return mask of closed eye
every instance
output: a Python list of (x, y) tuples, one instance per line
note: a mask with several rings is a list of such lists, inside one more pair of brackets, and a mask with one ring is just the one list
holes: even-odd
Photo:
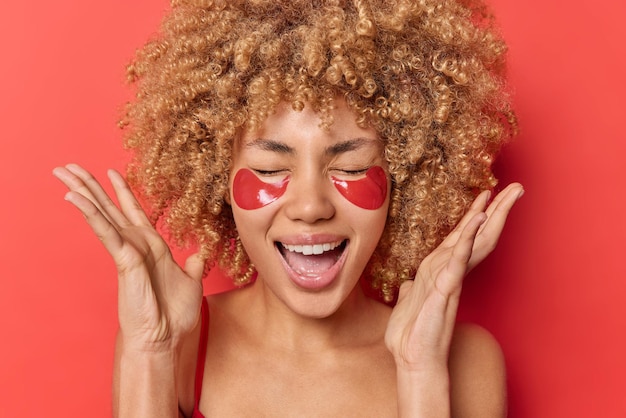
[(368, 168), (363, 168), (365, 169), (355, 170), (341, 170), (343, 173), (351, 175), (358, 175), (363, 174), (367, 172)]
[(366, 173), (370, 167), (365, 167), (367, 168), (350, 170), (346, 169), (336, 169), (330, 170), (335, 172), (340, 175), (355, 176), (357, 176), (362, 175)]
[(252, 169), (254, 172), (260, 176), (264, 176), (269, 177), (285, 173), (286, 170), (266, 170), (256, 169)]

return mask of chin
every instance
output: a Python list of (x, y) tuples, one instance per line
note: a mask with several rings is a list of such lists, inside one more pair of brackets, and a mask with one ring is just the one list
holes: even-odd
[(345, 275), (340, 272), (331, 284), (322, 288), (313, 290), (300, 287), (285, 275), (281, 274), (284, 278), (280, 283), (287, 283), (280, 289), (269, 289), (282, 304), (295, 314), (304, 318), (317, 319), (323, 319), (331, 317), (337, 313), (351, 296), (359, 284), (358, 275), (355, 279), (350, 280), (351, 275)]

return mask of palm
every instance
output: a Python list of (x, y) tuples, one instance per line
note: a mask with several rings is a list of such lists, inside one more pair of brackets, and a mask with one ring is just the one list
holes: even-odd
[(100, 239), (114, 260), (118, 271), (119, 285), (118, 295), (120, 328), (124, 337), (138, 344), (147, 346), (164, 343), (176, 342), (193, 328), (197, 320), (202, 297), (201, 275), (203, 264), (195, 255), (189, 258), (185, 271), (175, 262), (167, 245), (151, 224), (124, 180), (118, 173), (112, 172), (110, 176), (120, 204), (119, 208), (114, 204), (98, 183), (88, 172), (77, 166), (72, 165), (65, 168), (56, 169), (55, 174), (71, 189), (66, 198), (82, 211), (93, 231)]
[(397, 303), (389, 321), (385, 338), (387, 345), (400, 365), (413, 369), (420, 368), (432, 362), (446, 362), (448, 350), (453, 331), (463, 279), (468, 272), (485, 258), (495, 247), (504, 226), (508, 213), (523, 191), (519, 184), (512, 184), (502, 191), (486, 209), (488, 193), (481, 194), (459, 224), (433, 252), (423, 260), (413, 281), (407, 281), (402, 285)]
[(169, 249), (161, 237), (153, 230), (141, 228), (123, 232), (125, 240), (121, 253), (122, 263), (117, 262), (119, 277), (119, 316), (121, 329), (140, 330), (146, 333), (145, 338), (150, 341), (164, 341), (171, 338), (177, 339), (192, 329), (198, 317), (202, 294), (201, 281), (191, 277), (174, 261)]

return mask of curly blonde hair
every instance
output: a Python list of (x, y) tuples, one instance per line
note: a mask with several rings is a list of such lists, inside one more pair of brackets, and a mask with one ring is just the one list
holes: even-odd
[(127, 106), (122, 125), (127, 128), (126, 145), (135, 152), (127, 174), (148, 203), (153, 222), (162, 221), (177, 245), (197, 244), (211, 267), (217, 263), (241, 285), (249, 281), (255, 270), (239, 241), (230, 206), (226, 203), (234, 137), (244, 128), (254, 129), (283, 101), (291, 102), (295, 111), (311, 105), (321, 116), (324, 124), (331, 124), (335, 98), (343, 97), (354, 112), (359, 125), (374, 127), (385, 144), (385, 155), (392, 181), (391, 202), (385, 231), (365, 272), (388, 301), (399, 284), (413, 275), (421, 261), (459, 221), (478, 191), (491, 188), (497, 183), (490, 167), (503, 142), (517, 129), (503, 80), (505, 45), (494, 28), (493, 19), (483, 4), (466, 1), (418, 0), (173, 0), (171, 13), (165, 18), (158, 36), (143, 47), (127, 70), (128, 78), (137, 85), (137, 98)]

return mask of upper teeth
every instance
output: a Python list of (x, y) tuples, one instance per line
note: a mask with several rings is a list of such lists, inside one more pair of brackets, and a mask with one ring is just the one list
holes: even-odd
[(341, 241), (335, 241), (337, 242), (319, 244), (311, 245), (298, 245), (282, 244), (284, 248), (292, 252), (302, 253), (304, 255), (317, 255), (321, 254), (326, 251), (329, 251), (334, 249), (341, 244)]

